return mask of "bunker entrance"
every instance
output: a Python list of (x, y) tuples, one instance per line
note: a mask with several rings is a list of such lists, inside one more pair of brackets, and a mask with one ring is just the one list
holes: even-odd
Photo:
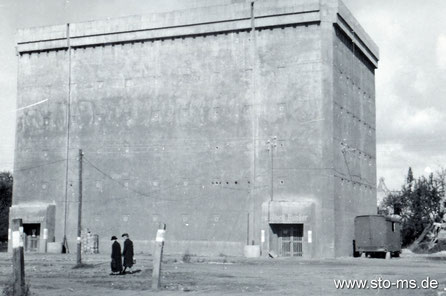
[[(24, 250), (30, 252), (46, 252), (47, 242), (55, 242), (55, 215), (56, 207), (52, 204), (37, 203), (35, 204), (30, 204), (12, 205), (10, 208), (10, 224), (13, 219), (22, 219), (23, 230), (22, 237)], [(8, 243), (8, 250), (12, 252), (12, 241)]]
[(273, 236), (272, 248), (276, 250), (278, 255), (284, 257), (303, 257), (303, 234), (304, 224), (270, 224), (271, 229)]
[(25, 251), (30, 252), (38, 252), (40, 244), (39, 245), (40, 239), (40, 231), (41, 227), (40, 223), (30, 223), (26, 224), (23, 224), (24, 242)]

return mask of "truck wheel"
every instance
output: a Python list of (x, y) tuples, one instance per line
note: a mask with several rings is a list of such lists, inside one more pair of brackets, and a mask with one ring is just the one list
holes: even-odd
[(391, 257), (391, 252), (386, 252), (385, 254), (385, 258), (386, 260), (391, 259), (392, 255)]

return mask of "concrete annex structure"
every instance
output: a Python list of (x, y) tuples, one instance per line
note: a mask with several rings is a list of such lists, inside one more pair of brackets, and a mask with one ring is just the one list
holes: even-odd
[(20, 30), (18, 42), (18, 107), (13, 204), (10, 217), (23, 217), (27, 235), (34, 226), (39, 236), (47, 228), (49, 241), (62, 241), (65, 233), (71, 250), (75, 250), (78, 200), (78, 148), (83, 149), (83, 227), (100, 236), (100, 251), (109, 251), (109, 236), (129, 232), (138, 252), (151, 250), (158, 223), (167, 223), (166, 252), (175, 253), (241, 255), (246, 243), (260, 245), (264, 254), (274, 252), (280, 256), (330, 257), (352, 255), (353, 223), (355, 216), (376, 213), (375, 72), (379, 50), (340, 0), (263, 0), (254, 1), (220, 0), (212, 6), (167, 13)]

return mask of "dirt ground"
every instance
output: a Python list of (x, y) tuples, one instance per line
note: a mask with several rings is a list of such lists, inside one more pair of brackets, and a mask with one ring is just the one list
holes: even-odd
[[(228, 257), (208, 258), (192, 257), (189, 263), (182, 262), (181, 257), (165, 257), (162, 273), (162, 291), (151, 291), (151, 257), (147, 255), (137, 255), (135, 269), (140, 269), (138, 273), (119, 276), (109, 276), (109, 258), (105, 255), (84, 255), (83, 261), (90, 266), (80, 269), (73, 269), (75, 262), (75, 255), (25, 254), (26, 276), (32, 295), (99, 295), (206, 295), (303, 295), (307, 296), (320, 295), (446, 295), (446, 255), (422, 256), (403, 253), (402, 257), (389, 260), (380, 259), (348, 258), (317, 260), (287, 259), (249, 259)], [(428, 277), (439, 282), (438, 289), (399, 289), (395, 287), (388, 289), (335, 289), (334, 280), (352, 279), (365, 280), (381, 279), (395, 282), (399, 280), (415, 280), (419, 283)], [(2, 289), (11, 279), (12, 268), (10, 254), (0, 252), (0, 285)]]

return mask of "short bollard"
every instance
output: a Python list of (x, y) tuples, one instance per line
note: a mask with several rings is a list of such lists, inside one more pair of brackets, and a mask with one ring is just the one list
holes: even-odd
[(46, 228), (44, 228), (43, 233), (43, 252), (46, 253), (47, 253), (48, 233), (48, 229)]
[(165, 239), (166, 225), (161, 223), (160, 227), (157, 232), (155, 243), (155, 247), (153, 255), (153, 262), (152, 283), (152, 289), (158, 290), (160, 287), (160, 281), (161, 267), (163, 251), (164, 243)]

